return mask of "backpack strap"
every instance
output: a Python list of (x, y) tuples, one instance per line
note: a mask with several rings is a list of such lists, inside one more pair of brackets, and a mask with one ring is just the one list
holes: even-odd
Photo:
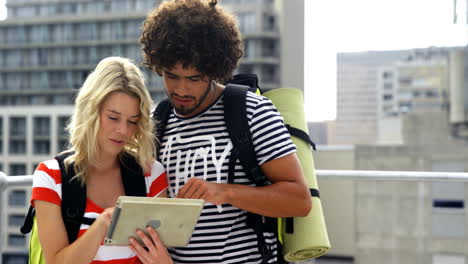
[[(68, 239), (70, 244), (76, 240), (81, 224), (91, 225), (96, 219), (83, 217), (85, 211), (86, 203), (86, 185), (81, 183), (79, 180), (72, 178), (76, 175), (72, 163), (65, 170), (64, 160), (73, 153), (67, 152), (55, 157), (59, 165), (62, 178), (62, 195), (61, 210), (63, 219), (67, 233)], [(125, 193), (127, 196), (146, 196), (146, 183), (143, 170), (134, 157), (125, 152), (121, 157), (120, 162), (121, 172)], [(30, 206), (26, 217), (24, 223), (20, 229), (21, 233), (24, 234), (31, 232), (34, 223), (35, 211), (34, 207)]]
[[(90, 225), (95, 221), (91, 218), (83, 217), (86, 204), (86, 186), (81, 184), (77, 179), (72, 179), (75, 174), (75, 172), (72, 164), (65, 170), (64, 160), (73, 152), (65, 152), (55, 157), (59, 165), (62, 181), (61, 187), (62, 191), (61, 212), (67, 233), (68, 239), (70, 244), (77, 238), (81, 223)], [(21, 233), (24, 234), (31, 232), (34, 223), (35, 209), (32, 205), (29, 208), (28, 213), (25, 219), (24, 223), (20, 229)]]
[(261, 95), (262, 92), (258, 84), (258, 78), (256, 74), (242, 73), (234, 75), (230, 81), (227, 82), (230, 84), (234, 84), (247, 86), (250, 92), (256, 93), (257, 89), (258, 89)]
[[(228, 183), (234, 183), (234, 176), (236, 160), (239, 159), (248, 178), (258, 186), (262, 186), (270, 184), (258, 165), (256, 154), (254, 150), (252, 135), (250, 129), (247, 118), (246, 102), (247, 94), (249, 87), (241, 85), (229, 84), (225, 87), (224, 94), (224, 118), (230, 139), (231, 139), (233, 146), (230, 157), (228, 172)], [(274, 250), (267, 245), (263, 232), (276, 232), (276, 219), (262, 216), (248, 212), (247, 215), (247, 225), (253, 229), (257, 236), (258, 248), (259, 252), (262, 256), (262, 263), (266, 263), (273, 256)], [(279, 251), (276, 258), (281, 258)]]
[(258, 186), (262, 186), (270, 184), (258, 165), (257, 159), (254, 150), (253, 140), (247, 118), (246, 102), (247, 94), (249, 87), (241, 85), (229, 84), (225, 87), (224, 94), (224, 118), (230, 139), (231, 139), (233, 145), (233, 149), (230, 157), (228, 173), (228, 183), (234, 183), (234, 167), (237, 158), (241, 162), (248, 177)]
[(78, 236), (79, 229), (82, 223), (91, 225), (94, 221), (94, 219), (85, 217), (83, 215), (85, 211), (86, 203), (86, 185), (81, 183), (78, 179), (72, 177), (76, 176), (73, 164), (71, 164), (65, 168), (64, 160), (73, 153), (71, 152), (66, 152), (58, 155), (55, 158), (58, 162), (60, 168), (62, 180), (62, 196), (61, 207), (62, 215), (68, 238), (70, 244), (74, 242)]
[(166, 98), (159, 103), (153, 113), (153, 120), (155, 120), (156, 126), (156, 139), (161, 143), (164, 136), (165, 130), (169, 117), (170, 114), (173, 108), (169, 100), (169, 99)]
[(146, 197), (147, 193), (146, 192), (146, 183), (144, 173), (142, 168), (133, 156), (125, 152), (120, 156), (120, 166), (123, 185), (124, 185), (125, 195), (130, 196), (139, 196)]
[(316, 150), (316, 145), (311, 139), (308, 134), (303, 131), (288, 124), (285, 124), (286, 127), (291, 136), (295, 136), (295, 137), (299, 138), (309, 144), (313, 149), (314, 150)]
[(31, 205), (30, 204), (28, 211), (28, 212), (24, 220), (24, 222), (20, 229), (20, 232), (24, 235), (30, 232), (31, 232), (34, 222), (35, 210), (33, 206)]

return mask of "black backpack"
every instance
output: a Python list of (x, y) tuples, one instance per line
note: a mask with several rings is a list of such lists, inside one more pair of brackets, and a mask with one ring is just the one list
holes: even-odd
[[(95, 219), (84, 217), (86, 202), (86, 185), (81, 183), (79, 180), (72, 178), (76, 175), (72, 163), (65, 170), (64, 160), (73, 153), (65, 152), (55, 157), (59, 164), (62, 180), (62, 196), (61, 209), (62, 215), (67, 232), (68, 239), (70, 244), (76, 241), (81, 224), (91, 225)], [(120, 165), (123, 184), (126, 196), (146, 196), (146, 184), (144, 174), (142, 168), (130, 154), (124, 153), (120, 159)], [(30, 206), (23, 225), (20, 230), (22, 234), (30, 233), (34, 223), (35, 210), (34, 207)]]
[[(258, 88), (258, 77), (254, 74), (238, 74), (233, 77), (226, 86), (224, 92), (224, 120), (231, 140), (233, 145), (229, 162), (228, 177), (228, 183), (234, 183), (234, 169), (237, 158), (243, 166), (247, 176), (258, 186), (262, 186), (270, 184), (258, 165), (254, 149), (252, 136), (247, 119), (246, 104), (246, 100), (248, 91), (255, 92)], [(274, 253), (265, 242), (263, 232), (269, 232), (274, 233), (278, 238), (278, 229), (277, 218), (266, 217), (248, 212), (247, 219), (247, 223), (249, 227), (253, 228), (257, 235), (259, 251), (263, 258), (263, 262), (269, 260)], [(156, 132), (157, 138), (161, 143), (164, 136), (165, 129), (170, 114), (173, 108), (167, 98), (160, 102), (154, 112), (153, 117), (156, 121)], [(289, 133), (307, 142), (315, 150), (315, 145), (306, 133), (299, 129), (290, 126), (286, 124)], [(282, 246), (277, 238), (277, 263), (288, 263), (283, 259), (282, 250)], [(286, 229), (288, 233), (294, 233), (294, 221), (292, 217), (286, 219)], [(310, 189), (311, 196), (319, 197), (319, 193), (317, 189)]]

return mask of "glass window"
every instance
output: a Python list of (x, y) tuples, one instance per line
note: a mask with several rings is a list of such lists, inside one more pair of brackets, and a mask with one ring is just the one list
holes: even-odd
[(0, 154), (4, 153), (3, 152), (3, 119), (4, 118), (0, 117)]
[(130, 39), (139, 38), (141, 31), (141, 26), (142, 22), (139, 20), (129, 20), (124, 23), (125, 32), (124, 34), (127, 39)]
[(5, 62), (3, 63), (9, 67), (15, 67), (20, 66), (21, 58), (21, 54), (20, 50), (9, 50), (5, 55)]
[(64, 42), (63, 41), (63, 25), (61, 24), (54, 24), (50, 25), (49, 29), (51, 32), (51, 41), (58, 43)]
[(383, 98), (385, 101), (392, 100), (393, 99), (393, 95), (384, 95)]
[(115, 22), (111, 22), (111, 37), (113, 40), (118, 39), (124, 38), (123, 37), (124, 34), (123, 29), (122, 22), (120, 21), (113, 21)]
[(50, 118), (48, 117), (35, 117), (34, 120), (34, 136), (37, 137), (46, 136), (46, 137), (50, 136)]
[(89, 64), (90, 62), (90, 47), (77, 47), (73, 49), (74, 55), (73, 54), (74, 59), (74, 63), (79, 64)]
[(24, 164), (19, 164), (13, 163), (11, 164), (10, 165), (10, 170), (9, 175), (13, 176), (26, 175), (26, 165)]
[(257, 44), (260, 43), (259, 41), (251, 39), (245, 41), (245, 46), (244, 51), (245, 55), (243, 55), (247, 58), (254, 58), (258, 55), (256, 51)]
[(22, 225), (24, 221), (25, 215), (19, 215), (13, 214), (8, 216), (8, 226), (13, 226), (11, 227), (20, 226)]
[(265, 57), (277, 57), (277, 51), (276, 46), (277, 41), (273, 39), (267, 39), (262, 41), (262, 56)]
[(77, 3), (64, 3), (62, 6), (62, 13), (65, 14), (75, 14), (77, 12), (78, 6), (77, 8)]
[(9, 192), (8, 201), (9, 201), (8, 205), (13, 206), (25, 206), (26, 204), (26, 191), (22, 190), (13, 190)]
[[(10, 141), (9, 145), (10, 151), (8, 151), (12, 154), (24, 154), (26, 151), (26, 118), (22, 117), (13, 117), (11, 118), (10, 119)], [(12, 104), (16, 104), (18, 102), (11, 102)]]
[(3, 253), (3, 263), (6, 264), (21, 264), (28, 263), (28, 255), (26, 254), (17, 254), (7, 253)]
[(68, 135), (66, 129), (67, 126), (69, 121), (70, 116), (60, 116), (58, 117), (58, 121), (57, 134), (60, 136), (66, 136)]
[(66, 78), (65, 77), (65, 72), (61, 71), (56, 71), (52, 72), (49, 72), (48, 76), (49, 84), (51, 89), (62, 89), (66, 88), (65, 85)]
[(18, 7), (16, 11), (16, 15), (19, 17), (31, 17), (36, 16), (36, 10), (35, 6), (21, 6), (23, 7)]
[(26, 135), (26, 118), (24, 117), (11, 117), (10, 120), (10, 135), (13, 136), (20, 136), (25, 137)]
[(263, 25), (264, 31), (276, 31), (276, 27), (275, 16), (270, 14), (265, 14), (267, 15), (264, 15)]
[(129, 7), (128, 4), (129, 1), (125, 0), (113, 0), (112, 2), (111, 0), (111, 4), (110, 8), (112, 12), (117, 12), (115, 13), (122, 12), (127, 12)]
[(84, 2), (80, 2), (82, 3), (77, 3), (77, 14), (83, 14), (87, 13), (88, 9), (88, 3)]
[(70, 23), (68, 23), (63, 25), (63, 37), (65, 41), (70, 41), (75, 39), (74, 31), (73, 29), (73, 25)]
[(3, 90), (7, 90), (6, 85), (6, 73), (0, 73), (0, 91)]
[(262, 82), (267, 83), (274, 83), (277, 81), (276, 70), (275, 66), (273, 65), (264, 65), (262, 68)]
[(11, 72), (10, 73), (6, 73), (5, 76), (6, 90), (19, 90), (21, 86), (22, 82), (21, 73)]
[(22, 235), (10, 234), (8, 236), (8, 244), (9, 246), (18, 247), (24, 247), (26, 244), (26, 236)]
[(239, 29), (241, 32), (242, 33), (252, 33), (256, 31), (256, 22), (255, 24), (256, 19), (254, 14), (249, 12), (247, 13), (241, 13), (237, 14), (238, 21), (239, 25)]
[(34, 105), (45, 105), (49, 103), (49, 99), (48, 101), (49, 96), (45, 95), (33, 95), (35, 96), (30, 96), (30, 103)]
[(50, 141), (48, 140), (42, 139), (44, 140), (36, 140), (38, 139), (34, 140), (34, 154), (49, 154), (50, 152)]

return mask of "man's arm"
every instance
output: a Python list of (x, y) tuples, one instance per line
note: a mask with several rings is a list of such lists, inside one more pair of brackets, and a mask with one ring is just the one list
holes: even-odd
[(235, 184), (216, 183), (208, 182), (196, 178), (192, 178), (182, 187), (177, 196), (179, 198), (198, 198), (217, 205), (227, 203), (244, 210), (265, 216), (278, 217), (307, 216), (311, 209), (312, 205), (309, 193), (303, 175), (301, 166), (295, 152), (280, 158), (269, 161), (261, 165), (262, 172), (273, 183), (267, 186), (257, 187)]

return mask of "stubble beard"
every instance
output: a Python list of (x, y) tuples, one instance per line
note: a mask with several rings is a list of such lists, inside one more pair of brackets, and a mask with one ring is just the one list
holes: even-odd
[(185, 116), (189, 115), (196, 111), (206, 99), (211, 90), (214, 85), (211, 84), (213, 83), (210, 79), (207, 86), (205, 91), (199, 99), (198, 101), (197, 98), (193, 96), (183, 96), (180, 98), (186, 98), (193, 99), (195, 103), (194, 107), (180, 106), (175, 105), (172, 99), (172, 97), (176, 95), (173, 93), (169, 95), (168, 96), (169, 99), (177, 114), (179, 114)]

